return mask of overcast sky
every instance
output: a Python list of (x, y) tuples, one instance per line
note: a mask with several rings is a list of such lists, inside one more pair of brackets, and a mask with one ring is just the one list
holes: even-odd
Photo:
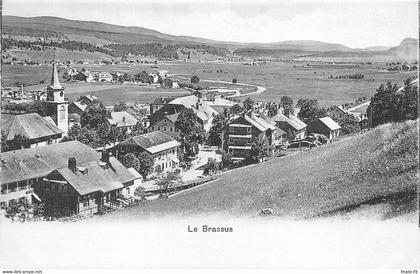
[(406, 37), (418, 38), (418, 10), (417, 1), (413, 0), (389, 1), (384, 0), (356, 1), (345, 0), (328, 1), (324, 0), (288, 1), (282, 0), (278, 1), (220, 0), (213, 1), (187, 0), (163, 0), (159, 1), (141, 0), (96, 0), (92, 1), (82, 0), (3, 0), (3, 15), (29, 16), (51, 16), (90, 21), (97, 21), (126, 26), (140, 26), (175, 35), (187, 35), (225, 41), (250, 42), (274, 42), (288, 40), (316, 40), (325, 42), (340, 43), (353, 48), (372, 46), (396, 46)]

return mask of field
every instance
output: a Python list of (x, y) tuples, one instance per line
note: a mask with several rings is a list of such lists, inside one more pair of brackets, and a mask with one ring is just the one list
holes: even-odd
[[(301, 98), (309, 98), (318, 99), (322, 106), (327, 106), (351, 102), (360, 97), (371, 97), (380, 84), (389, 81), (402, 85), (402, 81), (411, 76), (415, 76), (417, 72), (407, 73), (391, 72), (380, 70), (386, 66), (382, 64), (364, 65), (353, 65), (313, 63), (311, 69), (305, 69), (301, 67), (306, 63), (298, 62), (276, 63), (256, 66), (230, 63), (200, 63), (169, 62), (158, 64), (159, 69), (168, 70), (172, 74), (189, 77), (197, 74), (201, 79), (218, 80), (231, 82), (233, 78), (237, 78), (237, 82), (262, 86), (268, 89), (262, 93), (251, 96), (254, 100), (278, 102), (283, 95), (291, 96), (295, 101)], [(29, 84), (38, 84), (40, 80), (49, 81), (51, 73), (51, 66), (28, 67), (3, 65), (3, 85), (12, 85), (17, 81), (22, 81)], [(102, 65), (82, 65), (91, 71), (118, 71), (133, 74), (138, 73), (142, 70), (152, 71), (151, 65), (143, 64), (139, 65)], [(121, 101), (129, 102), (133, 100), (132, 87), (118, 86), (113, 85), (108, 92), (97, 94), (103, 101), (110, 102), (114, 100), (116, 93)], [(328, 79), (329, 75), (337, 76), (359, 73), (366, 75), (364, 79), (360, 80), (338, 79)], [(144, 102), (148, 102), (153, 93), (150, 89), (137, 89), (136, 96), (144, 91), (146, 96), (135, 99)], [(160, 96), (169, 91), (156, 89), (156, 95)], [(66, 92), (71, 97), (72, 92), (70, 85), (66, 85)], [(90, 87), (86, 86), (86, 90), (81, 92), (91, 92)], [(119, 88), (117, 93), (113, 92), (116, 88)], [(81, 68), (82, 64), (76, 67)]]
[(383, 125), (368, 132), (349, 137), (316, 149), (281, 158), (275, 158), (265, 163), (234, 170), (222, 175), (219, 180), (179, 194), (171, 198), (146, 202), (141, 205), (111, 214), (97, 220), (137, 220), (141, 218), (167, 215), (180, 216), (197, 216), (201, 215), (255, 217), (264, 208), (272, 208), (277, 216), (288, 219), (304, 219), (327, 215), (334, 212), (345, 211), (373, 201), (382, 202), (392, 197), (407, 197), (411, 199), (403, 204), (391, 203), (391, 209), (384, 218), (391, 218), (396, 215), (416, 210), (417, 176), (417, 122), (409, 121), (404, 123)]

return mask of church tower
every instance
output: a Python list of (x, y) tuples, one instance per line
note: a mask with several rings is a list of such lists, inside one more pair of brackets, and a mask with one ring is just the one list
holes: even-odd
[(68, 103), (70, 102), (64, 100), (64, 89), (59, 82), (56, 64), (54, 60), (53, 64), (53, 68), (51, 82), (47, 87), (47, 91), (46, 110), (46, 114), (51, 117), (59, 129), (60, 129), (65, 133), (62, 135), (66, 136), (68, 132)]

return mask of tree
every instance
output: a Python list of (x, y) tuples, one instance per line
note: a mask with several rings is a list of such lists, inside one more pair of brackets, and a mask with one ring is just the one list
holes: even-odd
[(139, 120), (134, 127), (133, 127), (131, 132), (130, 133), (128, 137), (131, 137), (140, 135), (144, 133), (145, 129), (143, 126), (143, 125)]
[(306, 99), (301, 106), (298, 116), (303, 122), (308, 124), (308, 123), (317, 118), (325, 117), (327, 113), (325, 109), (319, 107), (318, 102), (316, 99)]
[(344, 117), (337, 119), (337, 123), (341, 126), (341, 130), (340, 131), (342, 135), (356, 132), (360, 131), (360, 127), (359, 123), (355, 117), (352, 114), (348, 114), (348, 113), (344, 115)]
[(111, 117), (110, 112), (104, 107), (102, 103), (97, 103), (99, 104), (93, 104), (87, 107), (83, 113), (80, 120), (82, 128), (88, 125), (88, 126), (93, 129), (93, 128), (97, 128), (101, 125), (105, 124), (109, 124), (108, 118), (109, 120)]
[(139, 163), (139, 168), (137, 171), (144, 177), (146, 177), (149, 173), (154, 165), (154, 161), (152, 157), (146, 152), (142, 152), (137, 156)]
[[(167, 198), (169, 188), (175, 183), (181, 182), (182, 180), (180, 174), (177, 172), (173, 171), (163, 174), (162, 174), (156, 178), (156, 182), (157, 184), (160, 188), (161, 192), (164, 191)], [(163, 197), (163, 193), (161, 193), (161, 197)]]
[(142, 199), (140, 200), (145, 200), (146, 195), (145, 190), (145, 188), (141, 186), (139, 186), (135, 189), (134, 194), (134, 196), (140, 197)]
[(222, 145), (222, 141), (220, 135), (221, 133), (222, 135), (222, 128), (227, 124), (227, 120), (225, 116), (223, 114), (219, 114), (214, 117), (212, 124), (212, 127), (210, 128), (209, 133), (208, 143), (211, 145), (216, 146), (220, 146)]
[(229, 111), (229, 112), (231, 115), (235, 115), (240, 113), (243, 112), (244, 108), (239, 105), (240, 104), (236, 104), (230, 108)]
[(233, 78), (232, 81), (233, 84), (236, 84), (237, 83), (237, 79), (235, 78)]
[(266, 143), (256, 138), (254, 138), (251, 143), (251, 147), (250, 154), (251, 158), (254, 162), (258, 162), (263, 159), (268, 155), (268, 148)]
[(196, 75), (195, 75), (191, 77), (191, 83), (196, 84), (198, 84), (200, 82), (200, 78)]
[(192, 109), (185, 109), (180, 112), (176, 121), (175, 122), (175, 126), (180, 130), (181, 134), (185, 136), (189, 135), (193, 130), (195, 126), (197, 120), (197, 116), (196, 115)]
[(124, 111), (128, 109), (128, 107), (124, 102), (120, 102), (114, 105), (114, 110), (115, 112), (119, 112)]
[(211, 175), (215, 173), (219, 170), (220, 170), (220, 164), (213, 158), (209, 158), (205, 169), (204, 170), (204, 174), (208, 174)]
[(401, 93), (401, 102), (398, 108), (400, 111), (400, 115), (399, 115), (401, 120), (405, 120), (409, 119), (412, 120), (417, 119), (418, 115), (418, 91), (417, 86), (412, 84), (412, 82), (413, 78), (410, 78), (404, 81), (404, 87)]
[(121, 138), (122, 132), (118, 129), (116, 125), (111, 125), (106, 133), (106, 135), (105, 142), (108, 144), (114, 144), (124, 138)]
[(280, 100), (280, 106), (284, 109), (288, 108), (291, 114), (293, 115), (294, 113), (294, 103), (292, 98), (287, 96), (283, 96)]
[(381, 84), (372, 98), (369, 106), (367, 110), (367, 114), (373, 127), (385, 123), (394, 121), (395, 117), (399, 116), (398, 106), (397, 108), (395, 94), (398, 89), (397, 85), (392, 83), (388, 81), (386, 85)]
[(121, 159), (121, 163), (127, 168), (133, 168), (137, 171), (141, 170), (140, 169), (140, 162), (138, 158), (132, 153), (126, 153)]
[(253, 109), (254, 102), (251, 98), (247, 98), (243, 103), (243, 107), (245, 111), (248, 111)]
[(268, 113), (267, 113), (269, 118), (276, 116), (278, 112), (278, 109), (276, 104), (270, 104), (268, 107)]
[(231, 154), (223, 150), (222, 153), (222, 167), (225, 168), (229, 169), (230, 168), (231, 158)]

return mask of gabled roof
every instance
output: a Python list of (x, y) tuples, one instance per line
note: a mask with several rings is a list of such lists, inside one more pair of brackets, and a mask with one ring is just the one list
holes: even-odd
[(70, 104), (75, 106), (83, 112), (84, 112), (84, 111), (87, 107), (89, 105), (84, 104), (79, 101), (75, 101), (77, 102), (73, 102)]
[(125, 187), (123, 184), (137, 179), (134, 175), (125, 168), (119, 161), (112, 157), (109, 157), (109, 167), (104, 168), (99, 165), (100, 161), (92, 161), (79, 164), (77, 162), (77, 167), (87, 168), (87, 173), (83, 175), (80, 171), (73, 172), (68, 166), (55, 170), (81, 195), (100, 191), (104, 193)]
[(135, 145), (139, 146), (145, 150), (152, 154), (172, 148), (180, 146), (180, 143), (170, 136), (160, 131), (155, 131), (153, 132), (132, 137), (131, 137), (120, 143), (120, 145)]
[(111, 112), (111, 119), (108, 119), (108, 120), (111, 124), (115, 124), (118, 127), (134, 126), (137, 124), (138, 120), (126, 111), (123, 111), (119, 112)]
[(175, 99), (177, 97), (158, 97), (157, 99), (156, 97), (152, 103), (153, 104), (166, 104)]
[(178, 118), (179, 114), (180, 113), (176, 113), (174, 114), (168, 115), (164, 118), (166, 118), (172, 122), (175, 123)]
[(10, 151), (8, 152), (0, 153), (1, 162), (0, 165), (1, 169), (0, 176), (0, 180), (1, 184), (42, 177), (45, 176), (54, 170), (68, 165), (68, 159), (71, 157), (75, 157), (77, 162), (79, 163), (92, 161), (100, 159), (101, 155), (93, 149), (77, 141), (70, 141), (41, 147)]
[[(187, 108), (191, 109), (196, 113), (197, 117), (201, 119), (202, 121), (206, 121), (208, 120), (213, 116), (217, 115), (218, 113), (212, 108), (207, 103), (196, 96), (192, 95), (188, 96), (186, 96), (177, 98), (168, 103), (174, 105), (182, 105), (186, 107)], [(198, 108), (197, 110), (197, 106), (198, 104)]]
[(286, 122), (296, 130), (301, 130), (308, 126), (305, 123), (295, 116), (291, 114), (289, 114), (289, 117), (288, 117), (279, 111), (277, 115), (272, 118), (275, 122)]
[(30, 114), (12, 115), (14, 116), (4, 117), (7, 119), (2, 119), (1, 128), (2, 133), (8, 141), (13, 140), (17, 134), (27, 137), (29, 139), (34, 139), (51, 136), (64, 133), (56, 125), (50, 122), (36, 113), (28, 113)]
[(341, 126), (332, 119), (331, 118), (327, 116), (328, 117), (319, 118), (320, 121), (324, 124), (331, 130), (336, 130), (341, 128)]
[(92, 94), (88, 94), (90, 95), (85, 95), (81, 96), (81, 98), (85, 98), (90, 101), (92, 102), (97, 101), (98, 101), (98, 97)]
[(269, 123), (269, 122), (262, 118), (255, 115), (256, 114), (251, 114), (251, 116), (247, 115), (244, 115), (245, 120), (248, 121), (248, 122), (259, 130), (263, 132), (264, 132), (269, 129), (274, 130), (275, 130), (275, 126)]

